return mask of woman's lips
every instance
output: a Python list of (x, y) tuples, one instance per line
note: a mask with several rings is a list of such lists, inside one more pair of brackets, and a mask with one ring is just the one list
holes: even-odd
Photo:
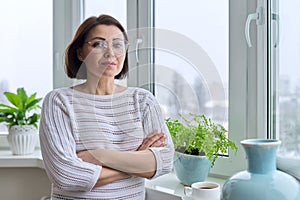
[(110, 67), (108, 66), (115, 66), (117, 64), (114, 62), (103, 62), (102, 65)]

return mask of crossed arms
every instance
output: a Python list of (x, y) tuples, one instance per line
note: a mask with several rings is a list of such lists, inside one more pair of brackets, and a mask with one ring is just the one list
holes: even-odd
[(77, 156), (86, 162), (92, 163), (96, 165), (101, 165), (102, 169), (99, 177), (95, 186), (96, 187), (104, 185), (119, 180), (128, 178), (133, 175), (146, 178), (150, 178), (154, 176), (156, 172), (156, 161), (155, 156), (149, 148), (154, 147), (165, 147), (165, 143), (166, 137), (164, 133), (159, 133), (155, 131), (144, 139), (142, 143), (136, 151), (122, 151), (102, 149), (89, 150), (78, 152)]

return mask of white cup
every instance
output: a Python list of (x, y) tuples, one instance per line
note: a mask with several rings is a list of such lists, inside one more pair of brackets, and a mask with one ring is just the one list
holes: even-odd
[(212, 182), (196, 182), (191, 185), (191, 187), (184, 187), (184, 194), (188, 197), (192, 197), (193, 200), (220, 200), (220, 186), (218, 183)]

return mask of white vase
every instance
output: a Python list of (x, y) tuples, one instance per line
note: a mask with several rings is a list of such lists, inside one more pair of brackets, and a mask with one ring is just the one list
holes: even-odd
[(12, 126), (9, 130), (9, 133), (7, 137), (11, 149), (13, 154), (18, 155), (22, 155), (31, 154), (33, 153), (38, 140), (38, 130), (36, 127), (32, 126), (24, 125), (22, 126), (18, 125), (14, 125), (16, 126)]

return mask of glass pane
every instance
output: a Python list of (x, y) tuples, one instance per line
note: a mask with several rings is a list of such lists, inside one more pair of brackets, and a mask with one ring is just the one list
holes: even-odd
[[(109, 3), (108, 2), (107, 0), (85, 0), (84, 3), (84, 19), (86, 19), (91, 16), (98, 16), (102, 14), (106, 14), (110, 15), (118, 20), (126, 30), (127, 28), (127, 2), (123, 0), (115, 0)], [(126, 86), (127, 84), (127, 78), (120, 80), (115, 80), (116, 83)]]
[(91, 16), (98, 16), (101, 14), (108, 14), (119, 20), (126, 30), (127, 24), (127, 2), (123, 0), (115, 0), (108, 3), (108, 1), (106, 0), (85, 0), (84, 11), (84, 19), (85, 19)]
[(229, 1), (225, 0), (190, 0), (187, 4), (181, 1), (167, 0), (156, 1), (155, 12), (155, 24), (156, 28), (155, 35), (155, 94), (161, 104), (165, 117), (172, 117), (176, 118), (179, 113), (185, 115), (189, 113), (200, 114), (205, 114), (216, 122), (220, 123), (227, 127), (228, 115), (228, 80), (229, 32), (229, 18), (228, 13)]
[[(52, 49), (52, 34), (53, 30), (52, 21), (52, 1), (28, 0), (24, 1), (14, 0), (2, 1), (0, 8), (0, 24), (1, 28), (0, 35), (0, 42), (1, 46), (0, 51), (0, 72), (0, 103), (7, 103), (3, 93), (5, 91), (10, 91), (15, 92), (18, 87), (24, 87), (29, 94), (36, 92), (38, 97), (42, 97), (53, 88)], [(0, 132), (6, 130), (4, 124), (0, 125)]]
[(273, 14), (273, 28), (274, 42), (278, 43), (278, 49), (273, 49), (278, 54), (272, 54), (277, 57), (276, 62), (274, 66), (278, 65), (277, 74), (272, 78), (276, 79), (276, 75), (279, 79), (277, 89), (276, 103), (278, 107), (275, 111), (277, 119), (275, 126), (276, 134), (282, 142), (280, 153), (286, 156), (296, 157), (300, 157), (300, 82), (300, 27), (300, 13), (298, 12), (300, 8), (300, 0), (291, 0), (287, 1), (278, 1), (278, 13), (279, 31), (276, 27), (275, 19), (276, 15)]

